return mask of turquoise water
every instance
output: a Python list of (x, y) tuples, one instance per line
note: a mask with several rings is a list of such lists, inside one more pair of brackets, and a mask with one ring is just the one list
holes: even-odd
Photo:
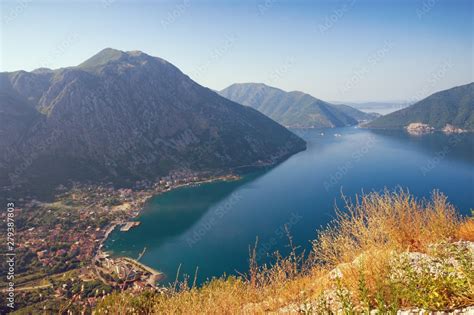
[(315, 238), (317, 229), (334, 219), (334, 203), (341, 204), (341, 192), (348, 196), (353, 196), (358, 193), (397, 187), (407, 188), (418, 197), (429, 197), (433, 189), (438, 189), (446, 194), (451, 202), (465, 215), (474, 207), (474, 136), (470, 134), (455, 136), (435, 134), (418, 137), (410, 136), (403, 132), (378, 132), (353, 128), (343, 129), (295, 131), (308, 142), (308, 149), (293, 156), (281, 164), (269, 170), (246, 175), (242, 180), (231, 182), (221, 182), (179, 189), (151, 198), (139, 218), (142, 224), (126, 233), (115, 230), (106, 244), (106, 249), (117, 255), (125, 255), (136, 258), (145, 246), (147, 250), (141, 261), (165, 273), (168, 281), (174, 281), (177, 270), (181, 264), (181, 272), (193, 276), (198, 266), (198, 282), (220, 275), (247, 271), (249, 246), (259, 240), (258, 258), (261, 262), (266, 259), (266, 252), (285, 251), (288, 244), (283, 225), (288, 225), (295, 243), (305, 248), (309, 248), (309, 241)]

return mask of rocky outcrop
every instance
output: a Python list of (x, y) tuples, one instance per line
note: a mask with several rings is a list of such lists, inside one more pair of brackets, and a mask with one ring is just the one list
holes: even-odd
[[(439, 289), (454, 293), (453, 288), (459, 285), (470, 286), (465, 283), (474, 263), (474, 242), (466, 241), (460, 241), (453, 243), (440, 243), (429, 246), (427, 253), (413, 252), (396, 253), (395, 251), (390, 251), (390, 272), (388, 276), (390, 286), (401, 298), (403, 293), (410, 295), (416, 293), (415, 300), (419, 303), (418, 299), (423, 299), (427, 301), (434, 292)], [(364, 268), (363, 262), (368, 260), (368, 255), (362, 254), (352, 262), (340, 265), (329, 272), (328, 277), (335, 286), (325, 290), (316, 298), (311, 298), (301, 302), (288, 305), (279, 309), (277, 313), (288, 314), (308, 313), (321, 314), (343, 314), (347, 313), (362, 314), (367, 313), (367, 305), (358, 305), (352, 302), (356, 294), (348, 290), (343, 284), (344, 274), (350, 274), (354, 272), (354, 268), (360, 270)], [(438, 307), (439, 311), (431, 311), (421, 308), (407, 308), (399, 310), (395, 313), (401, 315), (422, 314), (474, 314), (474, 306), (464, 307)], [(371, 309), (370, 314), (382, 314), (376, 309)], [(413, 302), (404, 295), (406, 301)], [(432, 303), (434, 308), (435, 299)]]
[(470, 307), (461, 308), (449, 311), (432, 311), (421, 309), (417, 309), (401, 310), (397, 311), (397, 315), (470, 315), (474, 314), (474, 306), (468, 306)]

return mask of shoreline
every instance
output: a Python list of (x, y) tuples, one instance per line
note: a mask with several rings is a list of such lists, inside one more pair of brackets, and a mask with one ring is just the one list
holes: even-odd
[[(165, 185), (165, 189), (161, 190), (157, 190), (156, 184), (162, 184), (161, 181), (157, 182), (153, 185), (154, 189), (148, 190), (144, 189), (135, 191), (136, 194), (144, 193), (145, 194), (138, 202), (139, 206), (136, 207), (136, 210), (132, 210), (126, 221), (122, 220), (118, 222), (114, 221), (107, 225), (104, 237), (100, 240), (96, 251), (93, 256), (92, 261), (93, 261), (102, 253), (108, 253), (102, 250), (111, 233), (120, 225), (132, 220), (140, 215), (149, 199), (159, 195), (179, 188), (197, 186), (210, 183), (222, 181), (233, 181), (242, 179), (242, 175), (237, 175), (232, 172), (242, 168), (248, 168), (265, 169), (269, 167), (272, 167), (281, 163), (293, 155), (303, 151), (307, 150), (307, 145), (305, 141), (304, 148), (291, 153), (281, 154), (277, 157), (273, 157), (268, 161), (230, 168), (224, 171), (226, 175), (211, 175), (207, 178), (204, 178), (200, 180), (181, 183), (175, 183), (171, 186)], [(117, 256), (117, 258), (127, 258), (134, 259), (126, 256)], [(163, 277), (167, 276), (159, 271)], [(141, 260), (141, 255), (137, 258)]]
[[(147, 202), (152, 198), (179, 188), (197, 186), (210, 183), (222, 181), (230, 181), (239, 180), (243, 177), (237, 175), (231, 174), (225, 175), (220, 175), (194, 182), (182, 183), (171, 186), (161, 191), (149, 191), (145, 197), (144, 195), (140, 201), (139, 200), (140, 206), (138, 210), (137, 208), (134, 212), (129, 218), (130, 221), (138, 217), (143, 210)], [(93, 261), (99, 256), (103, 254), (108, 254), (103, 248), (105, 243), (108, 239), (111, 233), (119, 226), (126, 224), (127, 221), (122, 220), (120, 221), (113, 221), (108, 224), (105, 228), (105, 232), (104, 236), (100, 241), (97, 248), (92, 260)], [(145, 269), (149, 269), (153, 271), (152, 273), (158, 274), (162, 278), (167, 277), (164, 273), (140, 262), (141, 256), (137, 259), (131, 257), (125, 256), (117, 256), (117, 258), (129, 259), (141, 266)], [(137, 191), (137, 193), (144, 192), (146, 193), (146, 191)], [(140, 221), (133, 221), (136, 222), (142, 222)]]
[[(391, 131), (404, 131), (407, 133), (409, 133), (406, 128), (407, 127), (398, 128), (400, 127), (369, 127), (364, 125), (360, 125), (359, 128), (369, 130)], [(446, 132), (442, 130), (444, 129), (439, 129), (435, 128), (430, 132), (424, 134), (441, 133), (447, 135), (467, 134), (471, 134), (474, 133), (474, 129), (466, 129), (461, 132)]]
[(139, 260), (124, 256), (121, 258), (137, 265), (143, 269), (147, 271), (153, 275), (163, 278), (165, 275), (163, 272), (156, 270), (151, 267), (144, 264), (139, 261)]

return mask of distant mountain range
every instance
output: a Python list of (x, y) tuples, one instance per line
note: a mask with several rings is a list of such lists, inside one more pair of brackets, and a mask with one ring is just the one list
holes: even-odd
[(261, 83), (241, 83), (239, 84), (233, 84), (219, 92), (219, 94), (231, 100), (254, 108), (283, 125), (288, 127), (299, 128), (318, 128), (339, 127), (355, 125), (363, 121), (368, 121), (380, 116), (372, 113), (366, 113), (346, 105), (339, 105), (331, 104), (299, 91), (287, 92), (277, 88), (268, 86)]
[(0, 185), (27, 184), (32, 187), (47, 187), (71, 180), (106, 180), (115, 182), (157, 177), (178, 169), (217, 171), (245, 166), (274, 163), (294, 153), (305, 149), (305, 141), (254, 109), (235, 103), (196, 83), (167, 61), (138, 51), (125, 52), (108, 48), (77, 66), (54, 70), (40, 69), (31, 72), (19, 71), (0, 74)]
[(381, 117), (367, 124), (368, 128), (391, 129), (400, 129), (404, 128), (411, 123), (421, 123), (426, 124), (438, 130), (443, 129), (447, 124), (466, 130), (474, 131), (474, 83), (465, 85), (438, 92), (408, 107)]

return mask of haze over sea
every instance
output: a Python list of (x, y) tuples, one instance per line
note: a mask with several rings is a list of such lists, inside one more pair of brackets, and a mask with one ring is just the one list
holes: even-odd
[(439, 133), (422, 136), (410, 136), (403, 131), (371, 131), (352, 127), (348, 128), (325, 130), (294, 130), (308, 142), (307, 150), (297, 154), (274, 168), (246, 175), (241, 180), (232, 182), (220, 182), (178, 189), (153, 197), (146, 206), (138, 219), (142, 222), (140, 226), (127, 232), (114, 231), (106, 244), (106, 249), (116, 255), (125, 255), (135, 258), (147, 247), (142, 262), (165, 273), (168, 281), (174, 281), (177, 270), (181, 264), (181, 272), (193, 276), (198, 266), (198, 283), (211, 277), (248, 271), (248, 247), (253, 245), (258, 237), (258, 258), (261, 262), (267, 259), (267, 252), (286, 251), (288, 242), (283, 229), (286, 223), (296, 244), (307, 248), (315, 237), (318, 228), (327, 224), (334, 216), (334, 204), (342, 206), (341, 193), (351, 196), (365, 192), (402, 188), (407, 189), (417, 197), (429, 197), (435, 188), (445, 193), (462, 214), (468, 214), (474, 206), (474, 138), (471, 133), (449, 136)]

